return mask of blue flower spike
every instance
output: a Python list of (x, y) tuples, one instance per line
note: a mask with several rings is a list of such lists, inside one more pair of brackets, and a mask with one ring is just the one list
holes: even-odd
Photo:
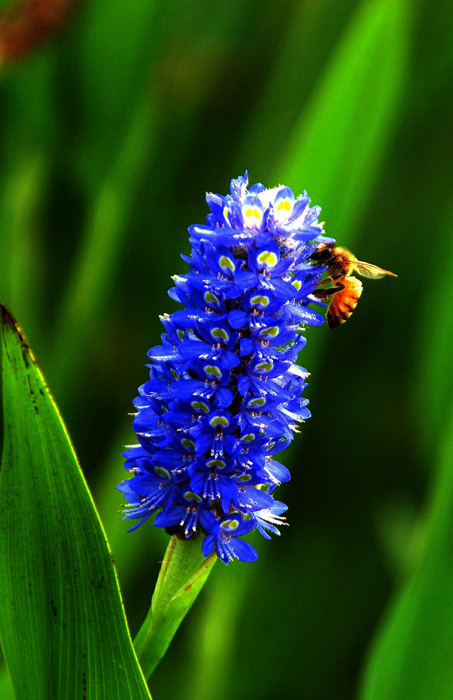
[(324, 235), (319, 206), (311, 207), (306, 191), (297, 198), (287, 186), (266, 189), (260, 182), (248, 188), (248, 173), (231, 181), (230, 195), (207, 194), (206, 200), (210, 210), (205, 224), (190, 226), (191, 256), (181, 256), (189, 264), (189, 273), (175, 276), (169, 296), (185, 307), (161, 318), (164, 329), (160, 345), (150, 349), (150, 379), (139, 389), (133, 426), (140, 444), (127, 447), (125, 468), (134, 476), (118, 485), (127, 500), (123, 518), (137, 520), (133, 530), (158, 511), (154, 524), (183, 540), (203, 534), (202, 553), (207, 557), (213, 550), (226, 565), (234, 559), (250, 562), (257, 559), (257, 551), (241, 537), (255, 529), (267, 540), (285, 521), (286, 504), (274, 500), (273, 491), (291, 478), (288, 469), (273, 458), (290, 444), (299, 425), (311, 415), (302, 396), (309, 372), (295, 364), (299, 351), (306, 345), (305, 327), (321, 325), (325, 319), (311, 305), (321, 303), (313, 294), (325, 268), (310, 259), (320, 244), (335, 242)]

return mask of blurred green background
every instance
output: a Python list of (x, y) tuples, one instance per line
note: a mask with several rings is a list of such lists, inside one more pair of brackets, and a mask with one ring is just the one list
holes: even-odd
[(345, 327), (311, 329), (300, 361), (311, 373), (308, 396), (313, 416), (284, 457), (294, 479), (278, 493), (289, 506), (290, 527), (270, 543), (255, 537), (259, 562), (217, 567), (149, 684), (155, 699), (246, 700), (405, 699), (435, 700), (453, 698), (453, 517), (452, 294), (449, 281), (453, 267), (452, 125), (453, 17), (449, 3), (405, 0), (223, 0), (118, 0), (35, 0), (14, 5), (2, 0), (0, 26), (1, 81), (0, 86), (0, 296), (23, 326), (64, 417), (95, 498), (113, 550), (131, 630), (135, 634), (146, 613), (168, 537), (149, 524), (130, 535), (118, 512), (122, 499), (115, 485), (124, 478), (121, 446), (134, 440), (128, 415), (137, 387), (146, 380), (146, 350), (160, 340), (159, 314), (177, 309), (167, 296), (172, 274), (187, 270), (178, 253), (188, 253), (187, 226), (205, 220), (205, 191), (227, 193), (230, 178), (249, 170), (251, 182), (289, 185), (298, 194), (306, 187), (314, 204), (321, 204), (327, 232), (362, 258), (399, 274), (376, 284), (366, 280), (358, 309)]

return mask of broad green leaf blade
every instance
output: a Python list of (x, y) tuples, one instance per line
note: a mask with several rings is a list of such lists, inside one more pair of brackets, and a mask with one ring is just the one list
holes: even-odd
[(410, 6), (407, 0), (371, 0), (360, 4), (313, 97), (303, 110), (276, 171), (276, 179), (296, 188), (297, 183), (307, 188), (313, 203), (322, 205), (328, 233), (348, 243), (349, 231), (357, 225), (370, 193), (404, 100), (404, 89), (408, 70), (409, 42), (412, 24)]
[(148, 679), (166, 651), (180, 624), (191, 607), (207, 578), (217, 558), (214, 552), (206, 558), (202, 554), (199, 540), (186, 540), (182, 541), (173, 536), (167, 548), (153, 596), (150, 610), (147, 617), (134, 641), (135, 649), (145, 675)]
[(17, 700), (48, 700), (52, 698), (122, 699), (130, 697), (149, 700), (150, 696), (132, 647), (109, 549), (104, 533), (60, 416), (22, 333), (5, 307), (1, 306), (2, 394), (4, 435), (0, 490), (2, 507), (0, 515), (0, 635), (3, 649)]
[(451, 660), (453, 645), (453, 422), (452, 414), (443, 445), (439, 474), (428, 517), (428, 532), (423, 555), (418, 566), (408, 580), (383, 626), (369, 660), (361, 695), (362, 700), (450, 700), (453, 696), (453, 667)]

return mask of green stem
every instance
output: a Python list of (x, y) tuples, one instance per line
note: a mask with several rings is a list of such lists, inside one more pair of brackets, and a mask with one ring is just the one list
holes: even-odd
[(150, 610), (134, 641), (135, 649), (145, 677), (149, 678), (166, 651), (180, 624), (189, 610), (205, 582), (217, 558), (214, 552), (206, 559), (201, 552), (200, 540), (178, 540), (174, 535), (170, 541), (166, 551), (152, 599)]

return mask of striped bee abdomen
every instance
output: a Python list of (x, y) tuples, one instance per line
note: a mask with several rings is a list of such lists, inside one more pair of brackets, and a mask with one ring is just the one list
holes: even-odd
[(349, 318), (356, 307), (362, 292), (363, 286), (361, 281), (354, 277), (345, 277), (341, 282), (345, 285), (343, 289), (335, 294), (330, 305), (327, 316), (328, 324), (329, 328), (333, 328), (343, 323)]

